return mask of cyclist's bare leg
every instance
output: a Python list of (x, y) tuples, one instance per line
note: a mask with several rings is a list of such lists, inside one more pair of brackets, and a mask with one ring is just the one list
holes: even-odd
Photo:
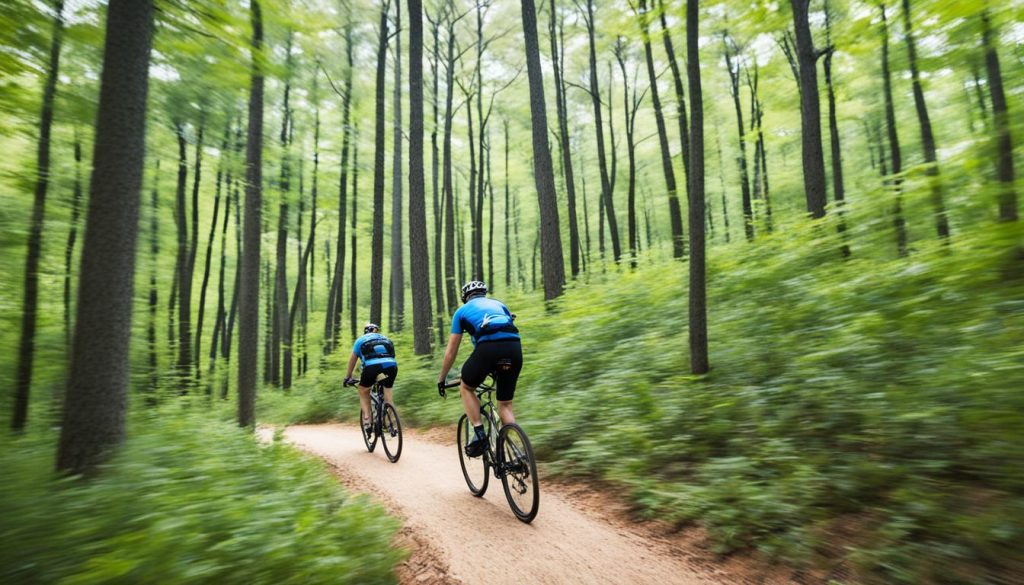
[(364, 424), (370, 423), (371, 407), (369, 387), (360, 386), (357, 387), (360, 397), (360, 402), (364, 418), (360, 421)]
[(393, 397), (393, 388), (385, 387), (384, 390), (384, 394), (385, 402), (394, 406)]
[(465, 411), (471, 424), (475, 427), (481, 425), (481, 406), (478, 398), (475, 393), (475, 389), (469, 386), (463, 382), (460, 387), (461, 389), (461, 395)]
[(516, 423), (513, 411), (512, 401), (502, 401), (498, 400), (498, 413), (503, 425)]

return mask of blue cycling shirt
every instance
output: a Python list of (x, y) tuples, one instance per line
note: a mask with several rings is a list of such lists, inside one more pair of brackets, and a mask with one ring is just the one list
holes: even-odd
[(461, 334), (467, 331), (471, 336), (474, 345), (483, 341), (494, 341), (520, 338), (512, 323), (513, 319), (507, 306), (499, 301), (481, 296), (471, 299), (454, 313), (451, 334)]
[(386, 366), (397, 365), (395, 357), (393, 342), (385, 336), (379, 333), (370, 333), (362, 336), (356, 340), (353, 349), (353, 353), (361, 359), (364, 367), (374, 365), (382, 365)]

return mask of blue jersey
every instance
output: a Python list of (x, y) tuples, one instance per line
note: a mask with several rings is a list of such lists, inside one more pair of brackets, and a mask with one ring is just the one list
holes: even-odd
[(353, 353), (361, 359), (364, 367), (374, 365), (382, 365), (386, 366), (397, 365), (393, 343), (385, 336), (379, 333), (370, 333), (362, 336), (356, 340), (353, 349)]
[(517, 328), (513, 324), (513, 318), (507, 306), (497, 300), (479, 296), (468, 301), (454, 313), (451, 334), (461, 334), (465, 332), (470, 334), (474, 345), (481, 342), (515, 339), (520, 339)]

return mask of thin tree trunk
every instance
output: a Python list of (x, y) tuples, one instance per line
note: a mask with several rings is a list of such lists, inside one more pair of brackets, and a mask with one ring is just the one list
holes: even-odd
[[(65, 348), (70, 351), (71, 341), (71, 311), (72, 279), (74, 250), (77, 239), (78, 227), (80, 215), (82, 194), (81, 177), (81, 144), (76, 126), (73, 150), (75, 163), (75, 176), (73, 188), (72, 207), (69, 233), (65, 249), (64, 294), (63, 298), (64, 304), (64, 312)], [(159, 161), (157, 161), (157, 171), (159, 168)]]
[(734, 65), (733, 58), (738, 56), (739, 52), (728, 36), (723, 36), (724, 51), (731, 84), (730, 87), (737, 119), (738, 137), (740, 154), (738, 159), (740, 172), (740, 182), (744, 223), (744, 232), (748, 241), (753, 241), (755, 236), (753, 217), (753, 211), (748, 173), (748, 165), (745, 136), (746, 129), (744, 125), (740, 97), (739, 81), (741, 73), (739, 62)]
[(813, 218), (824, 217), (826, 210), (826, 187), (820, 121), (820, 102), (818, 90), (817, 61), (822, 54), (814, 45), (809, 25), (809, 0), (790, 0), (792, 6), (795, 35), (796, 60), (798, 68), (801, 108), (801, 118), (802, 164), (807, 210)]
[[(576, 205), (575, 180), (571, 154), (570, 138), (568, 130), (568, 120), (565, 84), (559, 60), (560, 51), (556, 31), (556, 5), (555, 0), (550, 0), (550, 18), (549, 31), (556, 96), (556, 106), (558, 125), (558, 132), (561, 148), (562, 166), (567, 197), (570, 245), (570, 264), (572, 278), (576, 278), (580, 271), (580, 251)], [(561, 48), (564, 50), (564, 36)]]
[(640, 0), (638, 18), (641, 28), (652, 103), (654, 110), (662, 161), (662, 168), (665, 180), (669, 206), (670, 223), (672, 232), (673, 252), (673, 258), (682, 258), (685, 254), (685, 238), (675, 176), (666, 128), (657, 83), (657, 75), (655, 70), (652, 46), (650, 39), (650, 30), (649, 15), (646, 0)]
[(920, 78), (910, 12), (910, 0), (902, 0), (905, 35), (909, 65), (911, 72), (914, 100), (920, 127), (922, 148), (926, 165), (925, 173), (928, 178), (937, 234), (945, 243), (949, 244), (950, 232), (949, 222), (944, 202), (943, 188), (939, 176), (936, 144)]
[(509, 166), (509, 133), (508, 120), (503, 118), (504, 140), (504, 172), (505, 208), (504, 219), (505, 243), (505, 280), (506, 290), (511, 290), (511, 277), (512, 273), (510, 227), (511, 216), (510, 199)]
[(689, 321), (690, 369), (692, 374), (705, 374), (709, 369), (706, 304), (705, 240), (703, 219), (704, 207), (704, 159), (702, 91), (699, 52), (698, 0), (687, 0), (687, 33), (688, 77), (691, 100), (690, 146), (689, 203), (690, 242), (691, 255), (689, 265)]
[[(598, 84), (596, 52), (595, 29), (593, 0), (587, 0), (586, 13), (584, 18), (588, 33), (589, 45), (589, 62), (590, 70), (589, 90), (594, 111), (594, 120), (597, 143), (597, 151), (602, 190), (602, 209), (607, 218), (612, 243), (613, 255), (615, 262), (619, 262), (621, 255), (621, 250), (612, 194), (612, 182), (609, 178), (605, 152), (600, 95)], [(602, 257), (604, 248), (602, 244)]]
[(689, 174), (689, 132), (684, 87), (673, 44), (666, 20), (666, 9), (662, 0), (658, 0), (659, 15), (661, 27), (663, 32), (662, 38), (672, 74), (677, 102), (677, 119), (679, 127), (681, 147), (681, 154), (687, 179), (685, 180), (687, 192), (689, 188), (688, 180)]
[[(150, 221), (150, 271), (148, 303), (147, 344), (149, 376), (149, 390), (152, 394), (157, 390), (159, 381), (158, 366), (156, 323), (158, 304), (157, 277), (159, 253), (159, 207), (158, 203), (159, 165), (158, 159), (154, 170), (150, 202), (151, 206)], [(81, 155), (79, 145), (76, 140), (76, 158)], [(80, 185), (78, 181), (78, 175), (76, 171), (76, 191), (80, 191)], [(74, 239), (69, 237), (69, 244), (73, 244)], [(76, 200), (81, 194), (76, 193)], [(151, 397), (150, 404), (154, 401)], [(75, 208), (77, 212), (77, 203)]]
[(839, 218), (837, 229), (843, 242), (840, 249), (843, 257), (850, 257), (850, 248), (846, 234), (847, 228), (844, 210), (845, 196), (840, 139), (837, 119), (836, 104), (832, 73), (832, 60), (834, 53), (831, 36), (831, 15), (827, 1), (824, 7), (827, 36), (827, 42), (826, 51), (823, 62), (827, 88), (827, 94), (829, 113), (829, 127), (833, 192)]
[(243, 242), (238, 280), (239, 302), (238, 312), (239, 316), (238, 421), (241, 427), (253, 427), (255, 414), (256, 379), (258, 351), (260, 272), (260, 257), (262, 190), (262, 149), (264, 82), (263, 73), (263, 31), (261, 11), (259, 0), (252, 0), (251, 7), (253, 34), (251, 46), (251, 82), (249, 102), (246, 156), (245, 218), (242, 236)]
[[(199, 192), (202, 175), (202, 150), (204, 143), (206, 116), (205, 105), (200, 105), (200, 119), (194, 158), (195, 164), (193, 176), (192, 199), (192, 223), (190, 231), (191, 241), (189, 248), (187, 275), (189, 284), (188, 291), (189, 306), (191, 303), (191, 294), (194, 278), (199, 245)], [(188, 376), (188, 385), (198, 381), (198, 353), (191, 345), (183, 349), (179, 347), (179, 354), (182, 360), (180, 363), (182, 376)], [(201, 335), (200, 330), (201, 324), (197, 322), (195, 330), (195, 337), (198, 341)], [(184, 358), (187, 354), (188, 364), (186, 369)], [(191, 317), (191, 306), (189, 312)]]
[[(904, 257), (908, 255), (907, 242), (907, 233), (902, 211), (902, 169), (901, 150), (897, 130), (892, 91), (892, 85), (889, 58), (889, 36), (885, 5), (884, 1), (878, 5), (881, 13), (882, 49), (882, 66), (885, 109), (890, 156), (892, 178), (889, 183), (895, 191), (895, 201), (893, 215), (894, 228), (896, 232), (897, 250), (899, 256)], [(884, 161), (882, 174), (885, 176)]]
[(111, 0), (107, 10), (107, 29), (100, 85), (89, 202), (82, 256), (76, 325), (56, 466), (58, 470), (69, 474), (90, 473), (111, 456), (124, 439), (130, 368), (130, 344), (137, 227), (144, 158), (148, 74), (153, 26), (153, 3), (149, 0)]
[(178, 145), (178, 170), (176, 194), (176, 216), (178, 249), (176, 263), (177, 287), (176, 291), (177, 311), (177, 346), (176, 372), (180, 382), (180, 387), (183, 392), (191, 363), (191, 280), (188, 269), (190, 252), (186, 219), (187, 147), (183, 124), (179, 121), (176, 125), (176, 130)]
[[(358, 254), (356, 253), (358, 240), (357, 235), (357, 217), (358, 179), (358, 125), (353, 131), (353, 158), (352, 162), (353, 178), (350, 235), (351, 260), (350, 283), (350, 328), (353, 341), (357, 338), (357, 314), (358, 310), (357, 279), (357, 262)], [(343, 263), (345, 258), (341, 257), (335, 261)]]
[(279, 187), (280, 197), (274, 279), (274, 291), (272, 337), (272, 373), (271, 382), (276, 386), (280, 385), (287, 390), (291, 385), (292, 361), (292, 336), (288, 296), (287, 273), (287, 256), (288, 228), (290, 217), (290, 204), (291, 166), (290, 153), (292, 116), (290, 104), (293, 34), (291, 30), (287, 32), (284, 95), (282, 106), (282, 126), (279, 140), (283, 149)]
[(488, 242), (487, 246), (488, 254), (488, 278), (487, 282), (490, 283), (493, 291), (495, 282), (494, 277), (494, 196), (491, 162), (491, 152), (490, 133), (488, 129), (486, 153), (486, 160), (487, 186), (489, 202), (488, 223)]
[(337, 250), (331, 286), (328, 297), (328, 308), (325, 316), (324, 355), (330, 354), (337, 345), (337, 340), (340, 335), (340, 328), (344, 294), (343, 285), (346, 237), (346, 222), (349, 151), (351, 140), (350, 118), (351, 112), (352, 79), (354, 67), (352, 33), (353, 27), (350, 13), (346, 21), (345, 33), (346, 59), (347, 67), (343, 83), (342, 130), (341, 170), (339, 184), (339, 228), (337, 240)]
[(196, 327), (194, 359), (196, 381), (200, 379), (201, 375), (200, 362), (202, 336), (206, 302), (206, 294), (209, 282), (212, 262), (213, 247), (219, 216), (225, 152), (228, 152), (230, 132), (230, 123), (225, 128), (221, 149), (221, 159), (216, 173), (215, 184), (214, 211), (211, 221), (205, 258), (204, 270), (200, 293), (200, 301)]
[(988, 11), (983, 11), (981, 16), (983, 28), (983, 45), (985, 50), (986, 66), (995, 122), (995, 139), (997, 155), (997, 176), (1001, 184), (999, 199), (999, 220), (1004, 221), (1016, 221), (1018, 217), (1017, 197), (1014, 184), (1015, 178), (1012, 137), (1009, 114), (1003, 84), (1002, 73), (995, 44), (993, 40), (992, 28)]
[(535, 9), (533, 0), (521, 0), (523, 25), (530, 93), (533, 143), (534, 173), (540, 212), (541, 257), (544, 285), (545, 300), (551, 300), (561, 295), (564, 287), (564, 262), (559, 225), (558, 211), (551, 156), (547, 140), (548, 131)]
[(373, 203), (373, 224), (371, 250), (371, 288), (370, 321), (377, 324), (381, 323), (382, 311), (384, 259), (383, 248), (384, 191), (385, 131), (385, 79), (388, 33), (387, 19), (389, 0), (383, 0), (380, 19), (377, 58), (375, 110), (374, 198)]
[(626, 132), (628, 164), (627, 218), (630, 261), (630, 266), (636, 269), (639, 238), (637, 227), (636, 202), (636, 169), (634, 132), (635, 128), (635, 119), (639, 104), (635, 87), (633, 93), (633, 102), (630, 101), (628, 75), (624, 55), (624, 45), (623, 47), (621, 36), (615, 46), (615, 54), (618, 61), (623, 79), (623, 113)]
[(433, 247), (434, 251), (433, 264), (434, 298), (436, 302), (436, 332), (438, 336), (438, 345), (444, 345), (444, 329), (442, 316), (445, 312), (444, 281), (442, 263), (443, 219), (441, 198), (439, 190), (440, 176), (440, 161), (438, 141), (439, 107), (440, 49), (440, 20), (432, 21), (433, 49), (431, 68), (433, 83), (432, 101), (433, 121), (431, 136), (431, 173), (434, 215), (433, 219), (434, 233)]
[(718, 161), (719, 177), (722, 207), (723, 224), (725, 232), (725, 240), (727, 244), (731, 242), (731, 236), (727, 200), (726, 189), (724, 177), (724, 164), (721, 145), (720, 133), (716, 124), (715, 130), (716, 148)]
[(426, 213), (423, 141), (424, 133), (423, 106), (423, 15), (422, 0), (408, 0), (410, 28), (409, 73), (410, 102), (409, 223), (409, 237), (413, 316), (414, 353), (418, 355), (429, 355), (431, 351), (431, 308)]
[(456, 308), (456, 280), (455, 258), (456, 250), (453, 182), (452, 171), (452, 133), (454, 86), (455, 46), (455, 34), (454, 23), (449, 14), (447, 26), (448, 35), (447, 44), (446, 77), (446, 103), (444, 121), (443, 154), (443, 175), (445, 232), (444, 236), (445, 278), (445, 293), (448, 315), (453, 314)]
[(401, 57), (401, 0), (396, 3), (396, 25), (394, 56), (395, 60), (394, 69), (395, 75), (394, 86), (393, 143), (392, 211), (390, 261), (391, 265), (390, 292), (390, 308), (389, 313), (390, 329), (395, 332), (401, 332), (404, 326), (404, 306), (405, 294), (403, 246), (403, 221), (402, 212), (403, 204), (402, 177), (403, 173), (402, 152), (402, 111), (401, 107), (402, 95), (401, 86), (402, 82)]
[(472, 110), (473, 94), (468, 94), (466, 103), (467, 125), (467, 142), (469, 146), (470, 157), (469, 189), (470, 231), (470, 279), (483, 281), (483, 277), (477, 269), (480, 259), (480, 255), (477, 245), (477, 236), (481, 230), (477, 216), (477, 185), (478, 167), (476, 157), (476, 148)]

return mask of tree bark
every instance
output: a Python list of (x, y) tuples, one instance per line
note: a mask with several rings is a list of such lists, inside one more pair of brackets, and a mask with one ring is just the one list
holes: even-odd
[(540, 58), (535, 8), (533, 0), (521, 0), (523, 25), (530, 93), (533, 143), (534, 173), (540, 211), (541, 258), (545, 300), (553, 300), (562, 294), (564, 286), (564, 264), (551, 156), (547, 140), (547, 123), (543, 81)]
[(744, 231), (748, 241), (754, 241), (755, 233), (752, 202), (748, 171), (748, 160), (745, 146), (746, 142), (745, 137), (746, 129), (743, 122), (739, 83), (741, 73), (739, 62), (734, 65), (733, 58), (739, 55), (738, 49), (728, 36), (724, 35), (723, 40), (726, 63), (730, 78), (732, 95), (737, 119), (738, 137), (740, 154), (738, 159), (740, 172), (740, 182), (744, 223)]
[(454, 201), (452, 169), (452, 133), (454, 86), (455, 38), (454, 22), (449, 14), (447, 25), (446, 96), (446, 103), (444, 121), (443, 154), (443, 182), (444, 198), (443, 202), (445, 223), (444, 244), (445, 293), (447, 304), (447, 310), (449, 317), (456, 309), (456, 283), (455, 256), (456, 252), (454, 214)]
[(705, 241), (703, 216), (704, 210), (704, 158), (702, 93), (699, 54), (699, 15), (698, 0), (687, 0), (687, 29), (688, 77), (691, 100), (690, 147), (689, 201), (690, 243), (691, 256), (689, 262), (689, 337), (691, 374), (705, 374), (709, 369), (706, 307)]
[[(159, 252), (159, 207), (158, 203), (159, 165), (158, 159), (154, 169), (150, 202), (151, 206), (150, 221), (150, 270), (148, 304), (147, 345), (149, 376), (149, 390), (152, 394), (157, 390), (159, 381), (156, 326), (156, 318), (158, 307), (158, 298), (157, 279)], [(76, 157), (80, 156), (80, 145), (76, 142)], [(80, 191), (77, 170), (76, 172), (76, 191)], [(73, 245), (73, 237), (68, 241)], [(81, 193), (75, 193), (77, 198)], [(151, 405), (154, 399), (150, 397)]]
[(153, 26), (153, 4), (151, 0), (111, 0), (108, 6), (103, 68), (101, 75), (89, 203), (82, 254), (76, 326), (56, 467), (61, 472), (76, 474), (93, 472), (123, 442), (130, 370), (130, 344), (137, 228), (145, 147), (145, 131), (149, 65)]
[(251, 0), (251, 13), (253, 33), (251, 44), (251, 83), (248, 110), (248, 122), (246, 156), (245, 214), (242, 237), (243, 243), (238, 280), (239, 301), (238, 394), (238, 422), (241, 427), (252, 427), (254, 423), (258, 348), (260, 280), (260, 248), (262, 221), (262, 146), (264, 85), (263, 70), (263, 26), (259, 0)]
[(377, 58), (375, 110), (374, 198), (373, 203), (373, 224), (371, 250), (371, 286), (370, 321), (380, 325), (382, 314), (383, 282), (384, 259), (383, 254), (384, 183), (385, 139), (385, 77), (388, 37), (387, 19), (389, 0), (383, 0), (380, 19)]
[(324, 355), (332, 353), (337, 344), (340, 328), (344, 294), (343, 281), (345, 265), (346, 225), (349, 150), (351, 142), (350, 118), (351, 111), (352, 80), (354, 67), (352, 34), (353, 28), (350, 14), (344, 31), (347, 68), (342, 88), (342, 131), (343, 135), (341, 153), (339, 190), (337, 251), (325, 318), (324, 347)]
[(829, 125), (831, 165), (833, 188), (833, 193), (839, 217), (839, 223), (837, 227), (840, 237), (843, 241), (840, 250), (843, 257), (850, 257), (850, 247), (847, 241), (846, 233), (847, 229), (844, 211), (845, 196), (840, 139), (837, 119), (836, 104), (832, 73), (832, 61), (834, 53), (831, 36), (831, 14), (827, 1), (824, 8), (827, 37), (827, 45), (823, 62), (827, 88), (827, 94), (829, 113)]
[[(352, 163), (353, 175), (352, 200), (352, 208), (350, 230), (351, 265), (350, 278), (350, 328), (353, 341), (357, 338), (358, 303), (357, 258), (357, 217), (356, 213), (358, 193), (358, 125), (353, 131), (353, 159)], [(343, 264), (344, 257), (335, 260)]]
[(409, 207), (409, 239), (413, 313), (414, 354), (419, 355), (429, 355), (431, 351), (431, 308), (425, 196), (423, 93), (423, 15), (422, 0), (408, 0), (410, 28), (409, 77), (410, 98)]
[(949, 244), (950, 232), (949, 223), (944, 201), (943, 188), (940, 180), (935, 139), (924, 95), (917, 63), (916, 49), (910, 13), (910, 0), (902, 0), (905, 35), (909, 65), (911, 72), (914, 100), (920, 127), (922, 148), (926, 165), (925, 173), (928, 178), (932, 205), (934, 211), (937, 234), (945, 243)]
[(685, 182), (687, 191), (689, 189), (688, 178), (690, 172), (689, 167), (689, 131), (687, 117), (686, 101), (683, 83), (666, 18), (666, 9), (662, 0), (658, 0), (660, 24), (663, 32), (662, 38), (672, 74), (677, 102), (677, 119), (679, 127), (681, 146), (681, 156), (683, 160), (685, 174), (687, 178)]
[(993, 32), (988, 11), (983, 11), (981, 16), (983, 29), (983, 44), (985, 51), (986, 67), (995, 122), (995, 138), (997, 157), (997, 176), (1001, 184), (999, 199), (999, 220), (1004, 221), (1016, 221), (1018, 217), (1017, 197), (1014, 184), (1015, 178), (1012, 137), (1009, 114), (1003, 84), (1002, 73), (996, 48), (993, 38)]
[(433, 114), (433, 122), (431, 136), (432, 193), (433, 197), (434, 252), (433, 261), (434, 298), (436, 302), (436, 332), (438, 336), (438, 345), (443, 345), (445, 337), (442, 316), (444, 312), (444, 281), (442, 263), (443, 221), (442, 201), (439, 188), (440, 180), (440, 161), (438, 141), (439, 108), (440, 50), (440, 20), (431, 21), (433, 44), (431, 71), (433, 82), (432, 102)]
[(508, 120), (503, 118), (504, 140), (504, 180), (505, 202), (504, 211), (505, 253), (505, 280), (506, 290), (511, 290), (512, 272), (510, 227), (512, 211), (510, 205), (509, 161), (509, 135)]
[(175, 124), (178, 144), (178, 169), (176, 195), (177, 252), (176, 263), (177, 286), (176, 290), (177, 312), (177, 351), (176, 368), (182, 391), (184, 391), (191, 363), (191, 279), (188, 267), (190, 255), (188, 228), (186, 219), (187, 157), (187, 146), (183, 123), (180, 121)]
[(722, 210), (723, 223), (725, 235), (725, 242), (729, 244), (731, 240), (730, 225), (728, 211), (726, 191), (724, 176), (724, 165), (718, 127), (716, 124), (715, 131), (715, 137), (718, 162), (720, 190), (721, 194)]
[(623, 79), (623, 114), (626, 131), (628, 166), (627, 219), (630, 260), (630, 266), (636, 269), (639, 239), (637, 226), (636, 203), (636, 171), (635, 148), (635, 120), (640, 101), (636, 95), (636, 89), (633, 90), (633, 99), (631, 104), (628, 78), (621, 36), (615, 47), (615, 55), (618, 61)]
[(650, 31), (649, 14), (646, 0), (639, 0), (639, 11), (637, 15), (640, 25), (644, 48), (646, 65), (650, 86), (650, 93), (655, 115), (662, 161), (662, 170), (664, 175), (668, 197), (670, 222), (672, 232), (673, 252), (673, 258), (682, 258), (685, 254), (685, 239), (680, 205), (677, 193), (677, 187), (666, 128), (657, 83), (657, 76), (654, 65), (653, 51), (650, 39)]
[(801, 119), (802, 163), (807, 210), (814, 219), (822, 217), (826, 214), (825, 176), (820, 121), (820, 104), (816, 63), (822, 53), (815, 48), (809, 25), (809, 0), (791, 0), (795, 34), (796, 59), (798, 67), (801, 109)]
[(401, 106), (402, 96), (401, 85), (402, 81), (401, 58), (401, 0), (397, 0), (396, 5), (394, 64), (395, 78), (393, 84), (394, 91), (393, 136), (392, 210), (390, 262), (391, 266), (390, 285), (390, 308), (389, 313), (390, 329), (395, 332), (400, 332), (404, 326), (405, 279), (404, 274), (402, 210), (403, 205), (402, 164), (402, 111)]
[[(907, 241), (907, 233), (902, 211), (902, 164), (900, 143), (898, 137), (892, 91), (891, 73), (889, 59), (889, 35), (885, 5), (883, 1), (879, 5), (881, 15), (883, 84), (887, 133), (889, 145), (892, 178), (889, 183), (895, 192), (895, 201), (893, 213), (893, 219), (896, 235), (898, 256), (903, 257), (908, 256)], [(883, 160), (883, 175), (885, 175)]]
[[(75, 164), (75, 175), (73, 189), (72, 206), (69, 232), (65, 250), (64, 293), (63, 299), (64, 311), (65, 347), (70, 351), (72, 324), (71, 326), (72, 280), (74, 249), (77, 241), (78, 225), (80, 221), (82, 192), (81, 179), (81, 143), (76, 129), (73, 149)], [(157, 170), (159, 167), (159, 161), (157, 161)]]
[(230, 123), (225, 128), (221, 149), (221, 159), (216, 173), (215, 184), (214, 211), (211, 221), (206, 251), (203, 277), (201, 285), (199, 309), (197, 318), (194, 354), (195, 374), (197, 382), (201, 376), (200, 361), (202, 336), (206, 302), (206, 294), (209, 282), (212, 262), (213, 247), (219, 216), (224, 162), (224, 156), (228, 151), (230, 132)]

